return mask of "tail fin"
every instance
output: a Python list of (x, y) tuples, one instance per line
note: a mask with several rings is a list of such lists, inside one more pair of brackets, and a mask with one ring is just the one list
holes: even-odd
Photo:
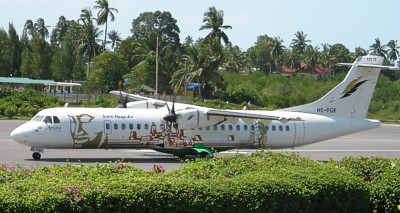
[(341, 64), (344, 65), (353, 65), (344, 80), (324, 96), (320, 99), (312, 103), (289, 108), (283, 109), (285, 111), (291, 111), (302, 112), (325, 115), (330, 115), (354, 118), (365, 118), (376, 84), (381, 68), (390, 68), (382, 65), (384, 58), (377, 56), (364, 56), (362, 57), (358, 57), (353, 64)]

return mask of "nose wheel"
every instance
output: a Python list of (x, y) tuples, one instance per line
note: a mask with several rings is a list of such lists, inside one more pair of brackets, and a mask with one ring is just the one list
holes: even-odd
[(42, 155), (38, 152), (34, 152), (32, 155), (33, 159), (38, 160), (40, 160), (41, 156)]

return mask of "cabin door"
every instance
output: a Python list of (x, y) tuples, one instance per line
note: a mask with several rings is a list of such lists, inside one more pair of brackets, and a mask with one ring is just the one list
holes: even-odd
[(304, 141), (305, 133), (305, 131), (304, 122), (300, 121), (296, 121), (295, 123), (294, 121), (295, 127), (295, 136), (294, 145), (297, 146), (302, 145)]

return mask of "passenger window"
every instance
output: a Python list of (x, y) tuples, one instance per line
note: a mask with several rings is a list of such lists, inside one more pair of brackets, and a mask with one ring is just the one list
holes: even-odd
[(276, 131), (276, 126), (274, 124), (272, 127), (272, 131)]
[(109, 130), (110, 128), (110, 124), (107, 123), (106, 125), (106, 129)]
[(58, 117), (57, 116), (53, 116), (54, 123), (60, 123), (60, 121)]
[(236, 130), (239, 131), (240, 131), (240, 125), (236, 125)]
[(218, 126), (216, 125), (214, 125), (213, 128), (216, 132), (218, 130)]
[(48, 123), (52, 124), (50, 123), (52, 123), (52, 119), (51, 116), (46, 116), (43, 121), (47, 124)]
[(255, 130), (255, 126), (253, 125), (251, 125), (251, 130), (254, 131)]
[(125, 124), (121, 124), (121, 129), (124, 130), (126, 129), (126, 125)]
[(118, 128), (118, 124), (114, 124), (114, 129), (117, 130)]
[(149, 129), (149, 125), (147, 124), (145, 124), (144, 127), (146, 130)]
[(244, 125), (244, 130), (247, 131), (248, 131), (248, 125)]
[(133, 130), (134, 127), (133, 124), (129, 124), (129, 129), (132, 130)]
[(283, 131), (283, 128), (280, 124), (279, 129), (279, 131)]
[(221, 125), (221, 131), (224, 131), (225, 129), (225, 125)]
[(137, 129), (140, 130), (141, 128), (141, 124), (137, 124)]
[(230, 131), (234, 130), (233, 129), (233, 126), (232, 125), (228, 125), (229, 132)]
[(208, 127), (207, 125), (206, 130), (209, 131), (210, 129), (209, 125)]
[(289, 131), (290, 130), (289, 126), (286, 126), (286, 131)]

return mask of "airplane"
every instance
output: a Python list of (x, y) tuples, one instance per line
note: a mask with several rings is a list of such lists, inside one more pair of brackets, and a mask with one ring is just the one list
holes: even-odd
[(379, 127), (381, 123), (377, 120), (366, 119), (366, 115), (381, 69), (399, 69), (395, 67), (381, 66), (385, 58), (377, 56), (363, 56), (357, 58), (354, 63), (341, 63), (342, 66), (351, 66), (350, 70), (342, 82), (317, 101), (307, 104), (273, 111), (253, 110), (227, 110), (203, 107), (148, 98), (141, 96), (114, 91), (110, 92), (115, 95), (122, 94), (138, 101), (128, 103), (123, 108), (74, 108), (62, 107), (45, 109), (39, 112), (29, 121), (17, 127), (10, 133), (10, 137), (18, 143), (31, 147), (33, 159), (39, 160), (45, 149), (150, 149), (180, 157), (191, 155), (207, 158), (214, 157), (213, 153), (237, 148), (274, 149), (291, 148), (305, 145), (361, 131)]

